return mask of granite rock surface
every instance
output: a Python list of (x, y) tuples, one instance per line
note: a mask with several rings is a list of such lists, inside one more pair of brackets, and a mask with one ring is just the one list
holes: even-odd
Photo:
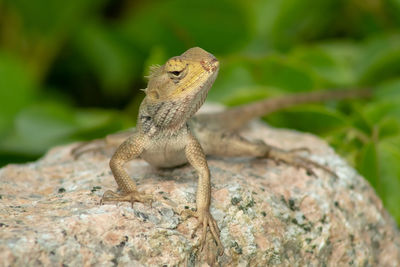
[(316, 176), (307, 174), (305, 170), (263, 159), (238, 158), (232, 159), (209, 158), (212, 181), (212, 199), (211, 212), (221, 229), (221, 239), (225, 249), (225, 255), (218, 257), (215, 252), (215, 243), (210, 241), (206, 249), (199, 251), (196, 247), (200, 234), (200, 229), (192, 239), (191, 232), (197, 219), (181, 217), (180, 211), (194, 207), (197, 179), (196, 174), (190, 166), (166, 170), (155, 169), (142, 160), (134, 160), (125, 165), (127, 170), (138, 183), (140, 191), (152, 194), (154, 199), (152, 207), (137, 202), (132, 206), (128, 203), (98, 205), (105, 190), (116, 190), (117, 186), (108, 167), (111, 151), (106, 150), (84, 154), (77, 161), (71, 157), (70, 151), (76, 144), (52, 148), (42, 159), (28, 164), (8, 165), (0, 170), (0, 266), (214, 266), (400, 266), (400, 234), (394, 222), (369, 184), (360, 176), (324, 142), (312, 135), (270, 128), (254, 121), (241, 134), (248, 138), (256, 138), (285, 149), (308, 147), (312, 152), (303, 154), (333, 170), (340, 176), (336, 178), (321, 170), (315, 170)]

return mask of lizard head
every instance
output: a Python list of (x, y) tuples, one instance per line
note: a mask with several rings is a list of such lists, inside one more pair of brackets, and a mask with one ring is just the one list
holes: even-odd
[(170, 58), (164, 65), (153, 68), (149, 76), (148, 86), (145, 90), (146, 96), (141, 106), (147, 110), (147, 115), (151, 117), (153, 121), (157, 126), (166, 127), (178, 127), (185, 123), (200, 107), (204, 102), (208, 92), (217, 76), (219, 68), (219, 62), (213, 55), (198, 47), (194, 47), (186, 51), (182, 55)]

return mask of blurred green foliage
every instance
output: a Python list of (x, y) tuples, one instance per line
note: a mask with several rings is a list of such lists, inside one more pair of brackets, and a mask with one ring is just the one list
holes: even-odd
[(400, 107), (400, 0), (325, 0), (321, 1), (303, 0), (204, 0), (200, 1), (168, 0), (159, 1), (99, 0), (71, 0), (67, 1), (35, 0), (0, 0), (0, 165), (12, 162), (22, 162), (37, 158), (54, 145), (85, 139), (92, 139), (134, 125), (138, 106), (144, 95), (138, 90), (147, 86), (144, 77), (150, 64), (162, 64), (167, 58), (180, 54), (190, 47), (199, 46), (215, 54), (221, 61), (220, 75), (207, 99), (231, 106), (267, 97), (289, 93), (322, 89), (366, 87), (374, 88), (375, 94), (370, 101), (331, 102), (320, 105), (306, 105), (273, 114), (265, 119), (272, 125), (297, 129), (318, 134), (325, 138), (364, 175), (375, 188), (394, 217), (400, 222)]

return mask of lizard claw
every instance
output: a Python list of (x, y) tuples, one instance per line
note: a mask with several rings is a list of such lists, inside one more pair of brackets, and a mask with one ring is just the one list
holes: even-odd
[(139, 202), (149, 204), (151, 208), (153, 200), (151, 195), (144, 194), (137, 191), (133, 191), (128, 193), (123, 194), (119, 194), (114, 192), (110, 190), (107, 190), (103, 195), (100, 201), (100, 205), (101, 205), (105, 202), (130, 202), (131, 204), (132, 209), (135, 202)]
[(188, 217), (195, 217), (199, 220), (198, 221), (191, 234), (191, 238), (193, 238), (198, 229), (202, 226), (202, 231), (199, 243), (198, 242), (197, 246), (200, 247), (200, 251), (203, 251), (204, 248), (207, 240), (206, 237), (207, 232), (207, 228), (209, 228), (212, 235), (217, 244), (220, 256), (223, 255), (224, 251), (222, 243), (221, 243), (219, 235), (220, 235), (220, 230), (215, 220), (212, 216), (208, 210), (197, 211), (187, 210), (183, 210), (180, 215), (185, 215)]

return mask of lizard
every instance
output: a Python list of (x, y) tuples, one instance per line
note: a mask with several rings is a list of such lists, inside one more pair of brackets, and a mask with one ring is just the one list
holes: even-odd
[[(198, 187), (196, 195), (196, 210), (183, 210), (190, 216), (197, 217), (197, 223), (192, 233), (192, 237), (199, 227), (203, 227), (198, 245), (202, 251), (206, 240), (206, 234), (209, 229), (219, 249), (221, 256), (223, 253), (223, 246), (220, 239), (220, 231), (216, 221), (210, 213), (211, 194), (210, 173), (206, 158), (207, 155), (230, 157), (246, 156), (253, 157), (262, 157), (304, 168), (314, 175), (313, 168), (319, 168), (335, 175), (329, 168), (312, 161), (303, 156), (299, 156), (296, 149), (287, 151), (267, 144), (261, 140), (251, 141), (242, 137), (235, 132), (243, 125), (250, 120), (283, 108), (299, 104), (327, 100), (369, 96), (369, 91), (363, 90), (319, 91), (291, 95), (284, 97), (267, 99), (221, 111), (193, 116), (203, 103), (218, 74), (220, 62), (212, 54), (198, 47), (189, 49), (181, 55), (168, 59), (164, 65), (151, 68), (147, 87), (144, 91), (145, 97), (140, 105), (137, 121), (137, 125), (134, 130), (119, 134), (113, 139), (100, 140), (104, 144), (116, 146), (120, 144), (111, 158), (109, 165), (119, 189), (119, 193), (109, 190), (104, 193), (101, 199), (101, 203), (108, 202), (139, 202), (151, 204), (152, 197), (139, 192), (136, 184), (123, 167), (126, 162), (136, 158), (142, 158), (154, 167), (169, 168), (178, 166), (188, 163), (194, 168), (198, 176)], [(97, 149), (90, 148), (90, 144), (98, 145), (98, 140), (87, 143), (83, 143), (71, 151), (76, 158), (88, 151)]]

